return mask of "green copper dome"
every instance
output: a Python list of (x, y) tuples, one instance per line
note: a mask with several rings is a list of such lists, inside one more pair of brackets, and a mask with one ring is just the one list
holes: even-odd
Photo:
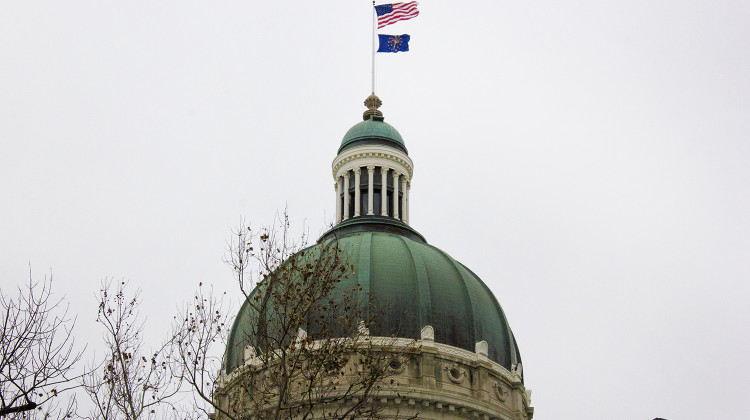
[[(329, 232), (321, 238), (318, 244), (307, 249), (308, 255), (321, 255), (323, 248), (335, 245), (333, 237), (338, 235), (338, 246), (345, 252), (347, 264), (353, 265), (355, 275), (344, 278), (338, 286), (343, 290), (349, 290), (359, 283), (362, 288), (358, 296), (371, 298), (382, 311), (369, 332), (376, 336), (396, 336), (418, 339), (423, 326), (430, 325), (434, 328), (435, 341), (474, 352), (476, 342), (484, 340), (489, 344), (489, 358), (510, 370), (512, 365), (520, 363), (520, 356), (514, 338), (503, 311), (491, 291), (472, 271), (439, 249), (427, 244), (418, 233), (404, 229), (401, 233), (395, 223), (378, 230), (377, 223), (370, 222), (370, 229), (362, 230), (354, 226)], [(230, 333), (223, 366), (228, 372), (241, 365), (244, 347), (252, 341), (244, 332), (254, 316), (246, 302), (240, 310)], [(334, 299), (342, 293), (331, 293)]]
[(389, 124), (383, 121), (383, 117), (374, 115), (350, 128), (344, 136), (341, 143), (338, 153), (354, 146), (375, 144), (391, 146), (401, 150), (408, 154), (403, 139), (397, 130)]

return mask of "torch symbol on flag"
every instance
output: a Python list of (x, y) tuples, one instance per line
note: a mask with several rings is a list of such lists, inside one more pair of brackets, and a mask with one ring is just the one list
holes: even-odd
[(409, 51), (409, 47), (408, 43), (411, 37), (407, 34), (397, 35), (390, 35), (378, 34), (379, 42), (379, 47), (377, 52), (405, 52)]

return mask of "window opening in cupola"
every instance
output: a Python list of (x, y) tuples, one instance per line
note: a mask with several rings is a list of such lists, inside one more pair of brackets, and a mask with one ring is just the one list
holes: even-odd
[(399, 188), (397, 204), (398, 204), (398, 209), (399, 219), (403, 220), (404, 216), (403, 205), (403, 199), (404, 195), (401, 186), (403, 185), (402, 180), (405, 177), (402, 175), (400, 175), (397, 180), (398, 186)]
[(339, 198), (338, 202), (340, 209), (340, 214), (343, 218), (344, 210), (344, 194), (346, 193), (343, 189), (344, 182), (343, 177), (339, 177), (339, 186), (341, 186), (341, 193), (339, 194)]
[(381, 167), (377, 166), (379, 167), (375, 167), (374, 178), (373, 198), (374, 200), (374, 215), (380, 215), (382, 211), (381, 200), (382, 195), (381, 194), (382, 187), (381, 182), (382, 178), (381, 171)]
[(349, 170), (346, 175), (349, 179), (349, 187), (347, 192), (349, 195), (349, 217), (353, 217), (355, 213), (354, 214), (355, 204), (355, 190), (356, 186), (354, 184), (355, 179), (353, 170)]
[(359, 186), (360, 192), (360, 207), (361, 215), (366, 215), (368, 208), (368, 189), (369, 175), (366, 167), (361, 167), (363, 168), (359, 168), (360, 172), (360, 182)]
[(387, 173), (387, 200), (388, 216), (393, 218), (394, 214), (394, 210), (393, 187), (393, 171), (389, 169)]

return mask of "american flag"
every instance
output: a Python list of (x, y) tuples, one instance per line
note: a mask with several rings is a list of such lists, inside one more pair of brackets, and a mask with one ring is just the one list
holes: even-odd
[(386, 4), (375, 6), (378, 22), (378, 29), (399, 21), (406, 20), (416, 17), (419, 13), (417, 9), (418, 1), (412, 1), (405, 3), (400, 3)]

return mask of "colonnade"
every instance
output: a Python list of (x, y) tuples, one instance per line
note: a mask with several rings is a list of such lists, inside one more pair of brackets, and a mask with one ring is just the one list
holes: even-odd
[[(379, 194), (379, 216), (392, 217), (408, 224), (409, 220), (409, 199), (410, 183), (407, 178), (407, 174), (403, 174), (396, 169), (383, 166), (367, 165), (368, 166), (350, 167), (336, 179), (336, 224), (350, 218), (365, 215), (374, 216), (376, 208), (375, 193)], [(362, 189), (361, 176), (362, 168), (367, 168), (367, 208), (365, 213), (362, 208)], [(389, 172), (392, 177), (392, 208), (389, 213), (388, 193), (389, 189), (388, 180)], [(354, 176), (353, 214), (351, 214), (350, 192), (351, 172)], [(376, 168), (379, 168), (381, 177), (379, 187), (376, 191), (375, 174)]]

